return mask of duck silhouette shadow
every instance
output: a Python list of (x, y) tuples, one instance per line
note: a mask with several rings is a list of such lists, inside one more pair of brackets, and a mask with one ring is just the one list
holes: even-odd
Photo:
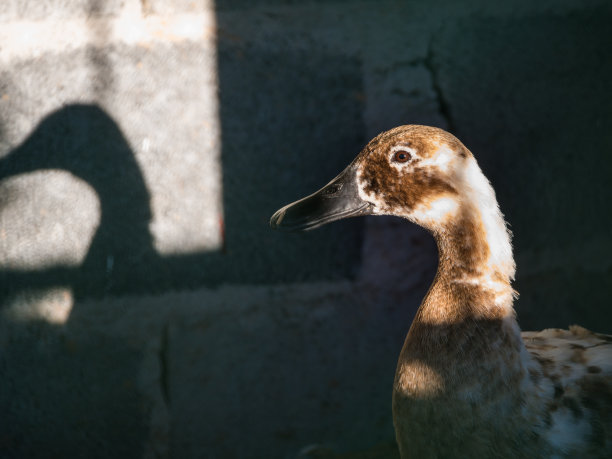
[(88, 321), (84, 298), (148, 289), (150, 271), (163, 269), (163, 261), (154, 249), (148, 227), (151, 218), (150, 197), (133, 152), (117, 124), (97, 105), (68, 105), (46, 116), (24, 142), (0, 160), (0, 180), (34, 171), (60, 169), (80, 178), (94, 189), (100, 204), (100, 221), (83, 262), (77, 267), (55, 266), (38, 270), (0, 270), (0, 290), (3, 294), (2, 305), (7, 307), (11, 298), (22, 293), (37, 295), (55, 287), (69, 287), (73, 293), (72, 311), (65, 324), (59, 325), (41, 319), (0, 321), (0, 378), (3, 382), (0, 392), (0, 457), (141, 457), (148, 432), (146, 412), (150, 403), (140, 393), (138, 387), (144, 350), (138, 342), (129, 343), (104, 328), (83, 327), (83, 320)]
[[(211, 272), (213, 284), (215, 279), (214, 272), (210, 270), (211, 262), (207, 257), (217, 258), (222, 255), (208, 252), (175, 256), (160, 256), (155, 250), (149, 227), (152, 217), (149, 192), (134, 154), (120, 128), (110, 116), (97, 105), (68, 105), (54, 112), (44, 118), (25, 141), (0, 160), (0, 180), (20, 174), (43, 170), (58, 169), (72, 174), (92, 187), (100, 203), (100, 222), (82, 264), (77, 267), (56, 266), (44, 269), (27, 271), (8, 269), (0, 270), (0, 284), (8, 295), (27, 289), (43, 289), (57, 285), (67, 285), (72, 288), (75, 299), (129, 293), (157, 293), (171, 288), (189, 288), (206, 283), (206, 275)], [(200, 268), (192, 269), (197, 264)]]

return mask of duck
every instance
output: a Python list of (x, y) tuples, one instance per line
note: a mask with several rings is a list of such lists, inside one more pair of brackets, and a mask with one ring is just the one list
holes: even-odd
[(392, 391), (392, 409), (396, 440), (401, 458), (513, 458), (612, 457), (612, 336), (593, 332), (576, 325), (563, 329), (548, 329), (537, 332), (520, 332), (513, 304), (518, 295), (512, 286), (515, 270), (510, 231), (500, 210), (493, 187), (482, 172), (472, 152), (452, 134), (439, 128), (419, 125), (404, 125), (384, 132), (372, 139), (345, 169), (319, 191), (283, 207), (274, 213), (270, 220), (272, 229), (288, 231), (311, 230), (340, 219), (368, 215), (392, 215), (401, 217), (428, 230), (436, 241), (439, 260), (436, 275), (411, 324), (399, 355)]

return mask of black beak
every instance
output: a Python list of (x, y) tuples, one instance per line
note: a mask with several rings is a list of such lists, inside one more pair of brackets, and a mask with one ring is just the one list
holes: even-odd
[(317, 192), (285, 206), (274, 213), (270, 220), (270, 226), (274, 229), (289, 231), (310, 230), (336, 220), (356, 216), (371, 214), (372, 205), (359, 197), (356, 176), (356, 166), (352, 163), (347, 168), (328, 184)]

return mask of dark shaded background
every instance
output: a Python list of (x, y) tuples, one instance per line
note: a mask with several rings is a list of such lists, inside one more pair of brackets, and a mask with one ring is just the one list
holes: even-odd
[[(173, 163), (159, 163), (128, 138), (134, 130), (165, 130), (178, 163), (183, 150), (202, 147), (176, 134), (178, 121), (156, 112), (144, 126), (132, 126), (127, 107), (148, 105), (156, 94), (177, 87), (167, 106), (204, 104), (191, 77), (203, 66), (198, 42), (169, 42), (141, 47), (117, 44), (17, 60), (0, 68), (0, 194), (0, 234), (37, 224), (26, 208), (21, 221), (2, 219), (2, 208), (16, 198), (6, 183), (20, 174), (52, 170), (66, 171), (90, 185), (99, 197), (102, 218), (80, 267), (1, 268), (0, 377), (0, 457), (294, 457), (302, 447), (315, 443), (345, 452), (393, 441), (389, 392), (397, 355), (415, 309), (433, 276), (437, 256), (430, 236), (397, 218), (355, 219), (298, 236), (270, 232), (266, 221), (275, 209), (315, 190), (335, 176), (374, 134), (402, 123), (434, 124), (452, 131), (471, 149), (494, 188), (512, 230), (517, 261), (518, 318), (523, 329), (579, 324), (603, 332), (611, 332), (612, 252), (609, 179), (612, 174), (612, 59), (611, 8), (607, 2), (563, 2), (490, 6), (485, 2), (318, 2), (264, 1), (255, 3), (236, 0), (215, 3), (225, 242), (219, 251), (162, 256), (155, 250), (150, 231), (152, 197), (141, 167), (173, 169)], [(74, 17), (111, 18), (120, 11), (120, 2), (99, 0), (68, 6), (65, 2), (9, 3), (2, 20)], [(66, 324), (57, 324), (20, 313), (57, 300), (67, 288), (75, 301)], [(152, 1), (142, 3), (142, 15), (198, 14), (207, 9), (205, 3)], [(90, 92), (62, 94), (57, 83), (70, 66), (93, 68)], [(31, 130), (22, 133), (19, 119), (30, 119), (38, 103), (48, 107)], [(138, 64), (147, 78), (122, 86), (121, 79)], [(59, 94), (50, 104), (47, 94)]]

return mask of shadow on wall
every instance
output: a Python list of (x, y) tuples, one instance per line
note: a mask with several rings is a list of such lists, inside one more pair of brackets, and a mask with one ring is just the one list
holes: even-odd
[[(2, 321), (0, 333), (3, 337), (0, 367), (5, 383), (0, 395), (0, 456), (16, 454), (20, 457), (87, 457), (98, 448), (117, 457), (142, 457), (143, 438), (147, 435), (145, 406), (137, 386), (138, 373), (143, 352), (97, 330), (71, 326), (70, 319), (62, 328), (42, 320), (22, 322)], [(83, 263), (78, 267), (53, 267), (37, 271), (4, 270), (0, 275), (2, 291), (10, 296), (26, 295), (26, 301), (31, 301), (38, 295), (44, 295), (46, 302), (53, 302), (53, 287), (72, 287), (76, 307), (81, 307), (81, 299), (92, 294), (102, 294), (124, 288), (133, 278), (146, 275), (146, 267), (159, 265), (159, 259), (153, 249), (148, 229), (150, 217), (149, 196), (134, 156), (119, 128), (109, 116), (96, 105), (71, 105), (54, 112), (43, 120), (25, 142), (0, 161), (0, 178), (45, 169), (63, 169), (82, 179), (95, 190), (101, 206), (101, 220)], [(110, 269), (110, 257), (114, 257), (114, 269)]]
[[(76, 298), (129, 290), (129, 283), (138, 284), (140, 279), (146, 279), (149, 269), (159, 265), (159, 258), (154, 249), (148, 227), (151, 217), (149, 202), (150, 198), (141, 173), (133, 154), (118, 126), (102, 109), (95, 105), (72, 105), (63, 108), (46, 117), (23, 143), (0, 161), (0, 179), (35, 171), (49, 169), (58, 169), (66, 171), (81, 179), (93, 188), (99, 200), (101, 215), (100, 222), (82, 265), (78, 267), (52, 267), (48, 269), (28, 271), (5, 270), (0, 273), (0, 281), (11, 292), (60, 286), (71, 286)], [(25, 223), (34, 225), (34, 221)]]

